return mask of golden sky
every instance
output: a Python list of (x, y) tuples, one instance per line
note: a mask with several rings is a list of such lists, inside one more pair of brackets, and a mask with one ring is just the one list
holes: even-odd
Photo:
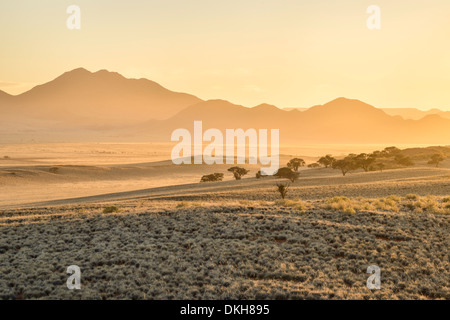
[[(172, 90), (192, 93), (203, 99), (221, 98), (251, 107), (264, 102), (283, 107), (307, 107), (323, 103), (341, 96), (359, 99), (378, 107), (409, 107), (450, 109), (450, 0), (338, 0), (226, 0), (133, 0), (121, 1), (99, 0), (1, 0), (0, 5), (0, 90), (13, 94), (19, 94), (37, 84), (46, 82), (69, 70), (80, 67), (93, 71), (104, 69), (115, 71), (132, 78), (149, 78)], [(381, 8), (381, 30), (369, 30), (366, 25), (367, 7), (375, 4)], [(66, 8), (74, 3), (81, 8), (81, 30), (68, 30)]]

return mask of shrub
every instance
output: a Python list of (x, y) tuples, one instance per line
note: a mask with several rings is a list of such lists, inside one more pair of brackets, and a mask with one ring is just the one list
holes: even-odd
[(274, 205), (287, 207), (290, 207), (300, 211), (304, 211), (310, 208), (312, 206), (306, 202), (301, 200), (302, 199), (288, 200), (283, 199), (281, 200), (276, 200), (274, 203)]
[(282, 199), (285, 199), (287, 192), (288, 192), (289, 184), (282, 184), (280, 183), (276, 185), (277, 187), (277, 191), (279, 192)]
[(110, 206), (108, 207), (107, 207), (103, 209), (103, 213), (111, 213), (120, 212), (120, 208), (119, 208), (116, 206)]
[(204, 175), (201, 179), (200, 183), (207, 182), (213, 182), (222, 181), (224, 177), (224, 174), (222, 173), (215, 173), (208, 175)]
[(258, 179), (267, 177), (267, 175), (263, 174), (260, 169), (256, 174), (256, 178)]
[(312, 163), (307, 166), (309, 168), (319, 168), (320, 166), (320, 164), (318, 163)]
[(53, 174), (57, 174), (59, 172), (59, 168), (57, 167), (53, 167), (49, 169), (49, 172)]
[(189, 205), (188, 203), (183, 201), (184, 202), (179, 202), (181, 203), (177, 204), (176, 208), (188, 207)]

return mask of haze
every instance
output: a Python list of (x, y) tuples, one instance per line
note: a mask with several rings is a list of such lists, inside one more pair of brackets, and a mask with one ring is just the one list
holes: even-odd
[[(71, 31), (66, 28), (66, 9), (73, 1), (24, 1), (2, 1), (0, 5), (2, 49), (0, 53), (0, 90), (13, 94), (18, 94), (80, 66), (93, 70), (105, 69), (117, 71), (127, 77), (154, 79), (175, 91), (189, 92), (203, 99), (223, 98), (237, 104), (254, 105), (265, 102), (282, 107), (305, 107), (330, 101), (339, 96), (353, 97), (380, 107), (405, 107), (450, 109), (448, 89), (450, 85), (450, 45), (448, 39), (450, 28), (450, 2), (446, 0), (418, 1), (358, 1), (354, 0), (332, 1), (205, 1), (183, 1), (179, 0), (114, 2), (102, 0), (94, 1), (79, 0), (75, 3), (81, 7), (82, 29)], [(372, 32), (366, 28), (367, 7), (373, 4), (380, 5), (382, 17), (382, 30)]]

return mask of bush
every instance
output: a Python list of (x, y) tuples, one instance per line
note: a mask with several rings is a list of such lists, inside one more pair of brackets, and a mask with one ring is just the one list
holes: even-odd
[(242, 176), (246, 175), (249, 171), (241, 167), (231, 167), (233, 168), (229, 168), (228, 171), (233, 173), (235, 179), (237, 180), (241, 180)]
[(49, 169), (49, 172), (53, 174), (57, 174), (59, 172), (59, 168), (57, 167), (53, 167)]
[(289, 186), (289, 184), (281, 184), (281, 183), (276, 185), (277, 187), (277, 191), (279, 192), (282, 199), (285, 199)]
[(311, 206), (310, 204), (306, 202), (301, 200), (302, 199), (288, 200), (283, 199), (281, 200), (276, 200), (274, 203), (274, 205), (279, 206), (290, 207), (302, 212), (306, 210), (311, 208)]
[(224, 177), (224, 174), (222, 173), (215, 173), (208, 175), (204, 175), (201, 179), (200, 183), (207, 182), (211, 182), (222, 181)]
[(108, 207), (107, 207), (103, 209), (103, 213), (111, 213), (120, 212), (120, 208), (119, 208), (116, 206), (110, 206)]
[(309, 168), (320, 168), (321, 167), (319, 163), (312, 163), (307, 166)]
[(260, 169), (256, 174), (256, 178), (258, 179), (263, 178), (268, 176), (264, 174), (263, 175)]

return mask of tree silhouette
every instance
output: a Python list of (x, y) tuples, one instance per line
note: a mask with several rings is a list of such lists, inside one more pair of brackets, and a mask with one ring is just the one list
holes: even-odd
[(246, 175), (249, 171), (244, 168), (240, 167), (231, 167), (233, 168), (229, 168), (228, 171), (233, 173), (234, 177), (236, 180), (240, 180), (242, 177), (242, 176)]
[(282, 199), (285, 199), (289, 186), (289, 184), (282, 184), (280, 183), (276, 185), (277, 187), (278, 192), (279, 192)]
[(383, 156), (390, 157), (398, 155), (401, 153), (401, 150), (398, 148), (394, 146), (390, 147), (388, 147), (384, 149), (381, 153)]
[(294, 171), (291, 168), (285, 167), (281, 168), (273, 175), (277, 177), (289, 179), (292, 182), (296, 182), (294, 181), (298, 180), (300, 174), (299, 173)]
[(337, 160), (333, 162), (332, 167), (334, 169), (340, 169), (344, 177), (349, 171), (351, 171), (355, 170), (359, 168), (359, 165), (355, 159), (356, 158), (354, 155), (350, 155), (345, 158), (340, 160)]
[(358, 155), (353, 159), (355, 160), (357, 165), (362, 168), (365, 172), (368, 172), (370, 167), (375, 161), (376, 159), (374, 155), (372, 154), (371, 154), (362, 153)]
[(222, 181), (224, 177), (224, 174), (222, 173), (212, 173), (214, 174), (206, 175), (205, 175), (202, 177), (200, 182), (209, 182)]
[(384, 168), (385, 168), (385, 164), (381, 162), (379, 162), (375, 164), (376, 168), (377, 166), (378, 168), (382, 173)]
[(305, 166), (305, 161), (303, 159), (297, 158), (293, 158), (295, 159), (291, 159), (287, 164), (287, 167), (293, 169), (294, 171), (298, 171), (299, 167), (301, 167)]
[(445, 159), (444, 155), (440, 154), (433, 154), (431, 157), (430, 161), (428, 161), (428, 164), (435, 165), (438, 167), (440, 162), (444, 161)]
[(394, 159), (397, 164), (404, 166), (413, 166), (414, 164), (414, 163), (410, 158), (410, 157), (402, 155), (403, 154), (397, 154)]
[(322, 165), (326, 167), (325, 168), (332, 166), (333, 162), (337, 160), (336, 159), (330, 155), (326, 155), (326, 156), (320, 158), (317, 162)]
[(267, 175), (262, 173), (260, 169), (256, 174), (256, 178), (258, 179), (262, 178), (267, 177)]

